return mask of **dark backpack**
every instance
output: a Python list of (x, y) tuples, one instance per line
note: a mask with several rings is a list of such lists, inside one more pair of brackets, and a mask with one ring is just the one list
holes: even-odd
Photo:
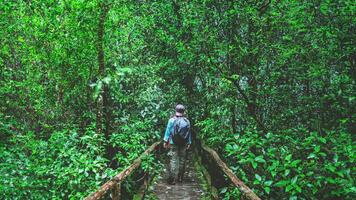
[(190, 123), (188, 119), (184, 117), (176, 117), (175, 122), (174, 120), (173, 128), (172, 139), (175, 145), (176, 144), (178, 146), (183, 146), (187, 144), (189, 139), (190, 127)]

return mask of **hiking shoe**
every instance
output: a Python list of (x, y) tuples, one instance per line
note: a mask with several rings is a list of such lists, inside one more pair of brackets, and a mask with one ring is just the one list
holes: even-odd
[(170, 177), (169, 179), (168, 177), (168, 181), (167, 181), (169, 185), (175, 185), (176, 184), (175, 179)]
[(176, 184), (175, 180), (171, 180), (173, 181), (169, 181), (168, 184), (171, 185), (175, 185)]
[(179, 177), (178, 180), (179, 183), (182, 183), (183, 181), (182, 177)]
[(183, 182), (183, 173), (179, 173), (178, 176), (178, 181), (179, 183)]

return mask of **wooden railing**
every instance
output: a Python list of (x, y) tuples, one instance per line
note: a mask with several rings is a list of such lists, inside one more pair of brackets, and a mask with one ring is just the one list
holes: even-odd
[(111, 199), (116, 200), (120, 200), (121, 198), (121, 184), (125, 179), (127, 177), (136, 169), (140, 166), (142, 162), (142, 158), (147, 155), (154, 151), (156, 151), (161, 142), (156, 142), (148, 148), (145, 152), (141, 154), (139, 158), (136, 159), (133, 163), (118, 174), (113, 178), (104, 184), (95, 192), (86, 197), (85, 200), (97, 200), (101, 199), (109, 192), (111, 192)]
[(214, 150), (207, 146), (202, 142), (200, 146), (203, 151), (203, 153), (205, 153), (210, 156), (215, 163), (223, 173), (224, 174), (228, 177), (229, 181), (230, 182), (241, 191), (241, 192), (247, 199), (254, 200), (261, 200), (255, 193), (238, 178), (237, 177), (232, 171), (220, 158), (218, 154)]
[[(152, 145), (143, 153), (133, 163), (118, 174), (113, 178), (104, 184), (95, 192), (86, 197), (85, 200), (97, 200), (101, 199), (111, 191), (111, 199), (116, 200), (121, 200), (121, 183), (135, 170), (140, 167), (143, 157), (148, 155), (154, 151), (156, 151), (161, 142), (157, 142)], [(228, 180), (233, 186), (238, 188), (247, 199), (254, 200), (260, 200), (260, 198), (247, 186), (238, 178), (236, 176), (232, 171), (220, 158), (218, 154), (214, 150), (202, 143), (196, 147), (199, 148), (200, 146), (200, 152), (205, 157), (209, 156), (210, 160), (212, 160), (218, 168), (217, 170), (215, 167), (214, 171), (218, 170), (227, 176), (229, 180)]]

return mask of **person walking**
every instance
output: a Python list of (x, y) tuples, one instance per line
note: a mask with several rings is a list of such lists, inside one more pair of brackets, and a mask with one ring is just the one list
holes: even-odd
[(165, 131), (164, 139), (164, 148), (169, 150), (168, 157), (169, 155), (170, 163), (168, 173), (169, 173), (168, 184), (175, 184), (177, 180), (178, 182), (182, 182), (183, 178), (186, 161), (187, 150), (191, 147), (191, 135), (190, 124), (189, 120), (185, 116), (185, 107), (179, 103), (175, 108), (175, 115), (171, 117), (168, 121), (167, 127)]

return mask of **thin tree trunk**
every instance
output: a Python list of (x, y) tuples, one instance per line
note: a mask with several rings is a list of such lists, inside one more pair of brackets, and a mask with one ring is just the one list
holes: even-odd
[(231, 111), (231, 122), (232, 134), (236, 134), (237, 132), (236, 123), (237, 125), (236, 120), (236, 111), (235, 107), (236, 107), (235, 105), (231, 105), (230, 109)]
[[(97, 46), (98, 56), (97, 56), (99, 68), (98, 71), (98, 77), (100, 81), (105, 75), (105, 65), (104, 44), (104, 40), (105, 24), (106, 16), (109, 10), (109, 8), (106, 2), (101, 2), (99, 3), (100, 9), (100, 13), (98, 26), (97, 39)], [(104, 103), (108, 102), (106, 101), (107, 96), (107, 92), (105, 89), (103, 93), (101, 90), (97, 99), (97, 107), (96, 124), (96, 128), (97, 134), (102, 134), (103, 132), (102, 122), (103, 120)]]

